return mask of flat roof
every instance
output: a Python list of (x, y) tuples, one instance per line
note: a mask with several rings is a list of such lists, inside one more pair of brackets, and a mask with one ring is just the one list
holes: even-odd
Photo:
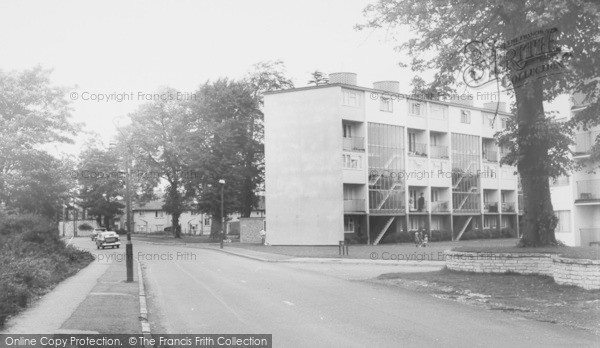
[[(472, 106), (464, 104), (424, 98), (417, 98), (409, 94), (399, 93), (383, 90), (359, 86), (340, 83), (328, 83), (323, 85), (313, 86), (308, 86), (274, 91), (263, 93), (267, 95), (296, 92), (310, 90), (334, 87), (341, 87), (366, 92), (373, 92), (383, 94), (400, 96), (406, 100), (424, 101), (443, 105), (466, 108), (493, 113), (497, 110), (482, 107)], [(502, 110), (498, 110), (498, 114), (502, 114), (508, 116), (514, 116), (513, 114)]]

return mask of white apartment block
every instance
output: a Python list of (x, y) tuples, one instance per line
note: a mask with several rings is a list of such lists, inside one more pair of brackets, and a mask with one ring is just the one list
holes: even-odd
[(398, 93), (399, 83), (392, 81), (375, 82), (371, 88), (357, 86), (355, 73), (337, 73), (330, 75), (329, 84), (273, 92), (265, 96), (265, 113), (266, 205), (270, 211), (267, 220), (267, 242), (274, 245), (334, 245), (352, 235), (365, 235), (368, 243), (378, 244), (388, 233), (420, 229), (450, 232), (454, 240), (460, 239), (465, 231), (509, 228), (518, 233), (520, 190), (515, 167), (498, 165), (502, 153), (493, 138), (494, 133), (506, 126), (506, 121), (513, 116), (502, 108), (495, 116), (496, 107), (482, 108), (467, 104), (384, 96)]
[[(598, 163), (586, 163), (582, 169), (564, 177), (551, 181), (552, 204), (559, 221), (556, 231), (556, 237), (567, 245), (574, 246), (588, 246), (592, 243), (600, 241), (600, 169), (596, 169), (594, 174), (593, 168), (598, 166)], [(590, 158), (590, 151), (600, 133), (600, 126), (591, 129), (578, 131), (575, 135), (575, 145), (570, 149), (576, 162), (581, 162)], [(562, 120), (566, 120), (586, 107), (575, 97), (571, 103), (566, 103), (572, 108), (561, 113), (561, 115), (569, 115)]]

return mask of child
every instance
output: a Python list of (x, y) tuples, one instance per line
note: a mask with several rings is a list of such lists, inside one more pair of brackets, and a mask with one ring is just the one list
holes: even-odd
[(420, 247), (421, 245), (421, 235), (420, 231), (416, 231), (414, 235), (415, 243), (415, 247)]
[(428, 242), (428, 238), (429, 238), (427, 234), (425, 234), (423, 238), (422, 246), (425, 247), (427, 246)]

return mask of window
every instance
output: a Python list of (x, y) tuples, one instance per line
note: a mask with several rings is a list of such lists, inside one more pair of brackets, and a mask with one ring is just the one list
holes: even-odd
[(489, 198), (489, 193), (488, 191), (484, 191), (484, 195), (483, 199), (484, 203), (488, 203), (490, 201)]
[(351, 186), (348, 185), (344, 185), (343, 190), (343, 196), (344, 200), (350, 200), (354, 199), (354, 191)]
[(483, 125), (486, 126), (487, 126), (493, 129), (494, 127), (494, 120), (495, 116), (494, 114), (484, 113), (483, 116), (482, 121), (483, 119)]
[(497, 220), (495, 216), (485, 216), (484, 219), (484, 228), (489, 229), (493, 229), (497, 228)]
[(409, 113), (412, 115), (417, 116), (421, 116), (421, 103), (417, 102), (410, 102), (409, 107)]
[(430, 104), (430, 106), (431, 118), (438, 119), (446, 119), (447, 111), (447, 106), (443, 105), (435, 104)]
[(556, 211), (554, 212), (556, 217), (558, 218), (558, 222), (556, 227), (555, 232), (560, 233), (565, 233), (570, 232), (570, 212), (569, 210), (565, 210), (563, 211)]
[(438, 200), (438, 190), (431, 190), (431, 202), (437, 202)]
[(502, 203), (506, 203), (507, 199), (506, 200), (507, 196), (507, 193), (505, 192), (501, 192), (501, 201)]
[(343, 97), (342, 104), (346, 106), (355, 107), (359, 107), (360, 105), (359, 100), (359, 96), (357, 92), (348, 90), (344, 90), (343, 93)]
[(141, 211), (139, 211), (139, 216), (142, 217), (144, 216), (144, 211), (139, 210)]
[(346, 169), (361, 169), (362, 167), (362, 156), (353, 154), (352, 155), (346, 154), (343, 155), (343, 167)]
[(347, 233), (354, 233), (355, 231), (355, 227), (354, 218), (350, 217), (344, 217), (344, 232)]
[(431, 133), (430, 138), (430, 145), (433, 146), (437, 146), (439, 143), (439, 138), (438, 134), (434, 133)]
[(470, 111), (466, 110), (461, 110), (461, 118), (460, 122), (463, 123), (470, 124), (471, 122), (471, 116)]
[(502, 129), (506, 129), (508, 126), (508, 119), (503, 117), (502, 119), (501, 117), (501, 125)]
[(211, 218), (208, 217), (204, 218), (204, 224), (205, 226), (209, 226), (210, 224), (210, 219)]
[(392, 99), (382, 96), (380, 99), (380, 111), (391, 112), (393, 111), (393, 104)]
[(343, 137), (346, 138), (351, 138), (352, 136), (352, 126), (348, 124), (343, 124)]
[(162, 211), (155, 211), (155, 218), (160, 218), (164, 217), (164, 212)]
[(411, 152), (411, 153), (416, 151), (416, 133), (412, 132), (409, 132), (408, 134), (409, 148), (409, 152)]

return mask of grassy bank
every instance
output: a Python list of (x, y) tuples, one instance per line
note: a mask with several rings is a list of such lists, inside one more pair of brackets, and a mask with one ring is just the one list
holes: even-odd
[(89, 253), (67, 245), (59, 238), (56, 226), (50, 221), (37, 216), (27, 215), (17, 216), (19, 215), (0, 216), (0, 327), (4, 325), (7, 318), (23, 310), (34, 299), (46, 293), (60, 282), (79, 271), (93, 261), (93, 256)]

